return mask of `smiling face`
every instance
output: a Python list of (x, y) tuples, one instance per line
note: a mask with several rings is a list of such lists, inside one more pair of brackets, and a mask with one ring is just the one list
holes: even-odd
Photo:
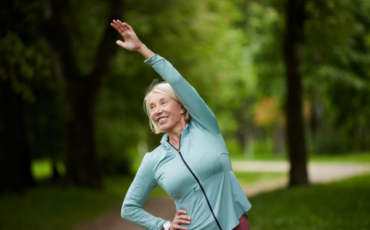
[(186, 125), (185, 118), (185, 114), (186, 110), (181, 103), (167, 95), (160, 93), (156, 92), (152, 92), (150, 96), (149, 101), (150, 116), (153, 122), (162, 130), (168, 132), (172, 132), (177, 129), (183, 129)]

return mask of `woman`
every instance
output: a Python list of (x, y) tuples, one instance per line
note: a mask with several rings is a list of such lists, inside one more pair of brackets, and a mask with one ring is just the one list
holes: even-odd
[[(246, 212), (252, 207), (242, 190), (232, 170), (228, 152), (214, 115), (199, 95), (176, 70), (170, 63), (160, 56), (155, 54), (140, 41), (131, 27), (127, 24), (114, 20), (111, 24), (123, 37), (125, 42), (117, 41), (117, 44), (130, 51), (136, 51), (142, 54), (146, 60), (168, 83), (161, 83), (153, 87), (145, 97), (145, 103), (152, 128), (157, 133), (165, 132), (160, 145), (152, 152), (146, 154), (138, 171), (126, 195), (121, 212), (122, 217), (146, 229), (194, 229), (216, 230), (249, 229)], [(151, 191), (157, 185), (161, 186), (171, 197), (175, 202), (177, 212), (174, 219), (171, 223), (160, 218), (155, 217), (144, 211), (142, 207)]]

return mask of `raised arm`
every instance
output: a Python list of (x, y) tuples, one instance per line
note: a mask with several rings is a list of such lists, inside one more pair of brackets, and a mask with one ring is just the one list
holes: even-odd
[(213, 134), (219, 134), (220, 132), (215, 116), (197, 92), (179, 73), (167, 60), (155, 54), (141, 42), (132, 28), (127, 23), (123, 23), (118, 20), (114, 20), (111, 24), (124, 38), (125, 42), (117, 41), (117, 44), (130, 51), (136, 51), (142, 54), (146, 60), (145, 62), (153, 66), (153, 67), (157, 72), (163, 78), (171, 85), (181, 102), (190, 114), (192, 121), (196, 122), (206, 130)]
[(198, 123), (202, 127), (208, 131), (213, 134), (219, 134), (220, 132), (215, 116), (213, 113), (198, 93), (180, 74), (172, 65), (172, 64), (162, 57), (156, 54), (149, 59), (145, 61), (147, 63), (151, 65), (161, 77), (165, 79), (173, 88), (177, 96), (188, 112), (190, 113), (192, 121)]
[(146, 229), (155, 230), (162, 229), (162, 227), (165, 222), (162, 218), (155, 217), (150, 214), (142, 209), (142, 207), (147, 199), (153, 188), (157, 185), (153, 175), (152, 169), (148, 155), (145, 156), (137, 173), (134, 180), (131, 185), (128, 191), (124, 200), (121, 212), (121, 216), (125, 219), (130, 221)]

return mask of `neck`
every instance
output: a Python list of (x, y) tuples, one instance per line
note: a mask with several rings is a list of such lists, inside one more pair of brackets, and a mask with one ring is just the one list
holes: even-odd
[(180, 145), (180, 137), (182, 132), (185, 128), (186, 126), (186, 122), (182, 122), (177, 126), (172, 129), (173, 130), (168, 130), (167, 132), (169, 139), (169, 143), (175, 147), (177, 149), (179, 149)]

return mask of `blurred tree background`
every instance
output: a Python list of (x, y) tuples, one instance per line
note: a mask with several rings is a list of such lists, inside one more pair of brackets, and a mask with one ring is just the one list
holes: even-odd
[[(142, 41), (155, 52), (168, 59), (197, 90), (215, 113), (231, 155), (252, 157), (271, 154), (282, 156), (301, 157), (300, 166), (305, 171), (306, 154), (337, 154), (370, 151), (370, 96), (370, 31), (370, 2), (359, 0), (355, 4), (349, 0), (327, 1), (309, 0), (301, 2), (301, 15), (289, 15), (289, 4), (295, 1), (264, 0), (202, 1), (136, 1), (130, 0), (90, 1), (4, 0), (1, 4), (0, 63), (0, 192), (11, 191), (22, 192), (24, 188), (36, 185), (31, 170), (32, 161), (46, 158), (52, 166), (52, 179), (67, 184), (97, 188), (103, 188), (102, 175), (129, 175), (135, 172), (137, 159), (157, 146), (161, 137), (150, 132), (148, 119), (143, 110), (143, 99), (147, 88), (154, 79), (161, 79), (144, 61), (139, 54), (125, 51), (114, 43), (120, 37), (109, 24), (115, 18), (128, 22), (135, 30)], [(295, 57), (299, 61), (295, 69), (301, 80), (298, 84), (298, 96), (289, 95), (284, 44), (297, 44), (298, 50)], [(290, 127), (301, 135), (298, 150), (286, 147), (288, 141), (285, 129), (289, 123), (289, 98), (293, 99), (296, 117), (301, 119)], [(300, 17), (301, 26), (295, 41), (291, 41), (288, 17)], [(308, 183), (307, 177), (302, 181), (292, 182), (298, 184)]]

